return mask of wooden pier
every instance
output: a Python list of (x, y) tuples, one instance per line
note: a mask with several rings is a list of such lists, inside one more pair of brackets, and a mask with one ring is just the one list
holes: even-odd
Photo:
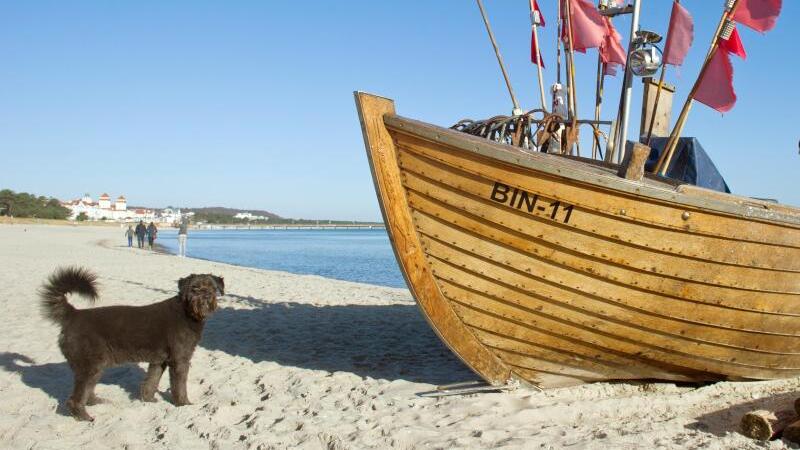
[(346, 230), (369, 229), (385, 229), (385, 224), (268, 224), (258, 225), (236, 224), (198, 224), (193, 228), (201, 230)]

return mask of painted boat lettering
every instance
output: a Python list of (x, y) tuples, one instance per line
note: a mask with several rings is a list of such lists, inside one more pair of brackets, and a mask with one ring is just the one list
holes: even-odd
[(537, 214), (536, 211), (543, 213), (552, 220), (562, 221), (568, 224), (575, 206), (559, 201), (554, 201), (548, 204), (541, 202), (538, 194), (533, 194), (517, 188), (513, 188), (503, 183), (495, 182), (490, 197), (491, 200), (499, 203), (506, 204), (516, 209), (523, 209), (523, 206), (530, 214)]

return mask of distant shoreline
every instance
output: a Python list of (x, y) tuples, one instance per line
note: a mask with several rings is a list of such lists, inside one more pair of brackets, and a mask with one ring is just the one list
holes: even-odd
[[(221, 230), (240, 229), (244, 230), (273, 229), (279, 230), (286, 229), (386, 229), (385, 224), (381, 223), (332, 224), (274, 224), (270, 225), (266, 224), (261, 225), (204, 223), (206, 224), (192, 224), (189, 228), (193, 230)], [(0, 216), (0, 224), (17, 225), (28, 225), (32, 224), (41, 225), (71, 226), (88, 227), (94, 226), (101, 227), (122, 227), (133, 224), (135, 222), (93, 221), (78, 221), (51, 219), (23, 218)], [(158, 228), (166, 230), (178, 228), (176, 227), (159, 224)]]
[(318, 230), (322, 229), (339, 230), (348, 229), (352, 230), (361, 229), (386, 229), (385, 224), (356, 224), (352, 225), (340, 224), (322, 224), (318, 225), (310, 224), (287, 224), (265, 225), (222, 224), (202, 224), (191, 227), (196, 230), (277, 230), (300, 229), (313, 229)]

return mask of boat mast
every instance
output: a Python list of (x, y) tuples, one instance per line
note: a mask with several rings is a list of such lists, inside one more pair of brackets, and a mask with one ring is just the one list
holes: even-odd
[(489, 37), (491, 42), (508, 90), (513, 104), (513, 108), (512, 115), (517, 116), (523, 114), (515, 95), (500, 52), (499, 48), (497, 44), (481, 0), (476, 0)]
[(561, 56), (562, 42), (561, 38), (563, 25), (562, 9), (559, 3), (558, 12), (557, 30), (556, 47), (556, 83), (560, 85), (561, 83)]
[(633, 45), (639, 26), (639, 20), (641, 9), (641, 0), (634, 0), (628, 53), (626, 63), (624, 78), (624, 87), (622, 97), (622, 109), (619, 121), (620, 130), (618, 143), (616, 147), (616, 151), (617, 163), (623, 160), (626, 149), (627, 131), (629, 120), (630, 108), (632, 89), (632, 73), (630, 67), (630, 54), (633, 49)]
[(535, 56), (537, 60), (537, 75), (539, 90), (540, 90), (541, 104), (543, 110), (548, 111), (549, 109), (546, 104), (546, 98), (543, 79), (540, 44), (538, 34), (538, 27), (542, 19), (538, 11), (534, 10), (534, 1), (530, 0), (529, 2), (531, 9), (532, 33), (535, 48), (537, 53)]
[[(572, 14), (570, 2), (565, 2), (566, 8), (566, 17), (568, 41), (568, 49), (566, 57), (568, 74), (567, 79), (569, 87), (571, 113), (570, 120), (572, 122), (571, 127), (578, 127), (576, 122), (578, 117), (576, 84), (575, 80), (574, 55), (572, 21)], [(580, 156), (580, 144), (579, 139), (576, 139), (575, 144), (578, 156)], [(567, 150), (568, 154), (572, 154), (571, 146)], [(566, 141), (571, 144), (569, 139)]]
[[(598, 50), (596, 83), (595, 112), (594, 119), (597, 123), (600, 119), (604, 87), (604, 71), (605, 67), (600, 53)], [(599, 134), (599, 130), (597, 125), (593, 123), (592, 128), (593, 133), (592, 146), (592, 159), (597, 159), (598, 153), (600, 149)], [(598, 10), (602, 11), (608, 8), (608, 0), (599, 0), (598, 5)]]

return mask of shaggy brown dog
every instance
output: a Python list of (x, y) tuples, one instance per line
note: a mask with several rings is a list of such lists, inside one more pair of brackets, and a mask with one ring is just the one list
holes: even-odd
[(45, 316), (61, 327), (59, 346), (74, 374), (74, 390), (67, 402), (68, 410), (79, 420), (94, 420), (86, 411), (86, 406), (102, 402), (94, 393), (95, 386), (106, 368), (125, 363), (148, 362), (149, 366), (146, 377), (141, 386), (141, 399), (152, 403), (160, 379), (165, 369), (169, 367), (172, 398), (175, 405), (180, 406), (190, 404), (186, 388), (190, 359), (201, 337), (205, 319), (217, 308), (217, 295), (224, 295), (224, 279), (208, 274), (193, 274), (178, 281), (179, 295), (157, 303), (145, 306), (114, 306), (84, 309), (77, 309), (67, 302), (66, 294), (76, 293), (87, 297), (93, 303), (97, 298), (96, 275), (83, 268), (69, 267), (59, 269), (51, 275), (40, 291), (42, 309)]

